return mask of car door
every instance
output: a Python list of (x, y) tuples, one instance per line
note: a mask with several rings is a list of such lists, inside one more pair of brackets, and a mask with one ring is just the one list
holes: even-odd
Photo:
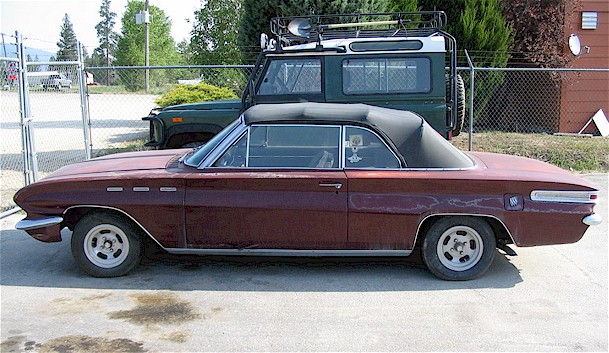
[(211, 166), (187, 177), (187, 190), (185, 200), (187, 243), (192, 248), (263, 249), (341, 249), (347, 246), (347, 203), (348, 187), (345, 173), (340, 167), (339, 157), (340, 126), (273, 125), (251, 127), (221, 154)]
[(398, 158), (376, 133), (368, 129), (360, 127), (345, 127), (344, 144), (344, 159), (345, 169), (349, 182), (349, 220), (348, 237), (353, 248), (376, 250), (400, 250), (412, 248), (418, 219), (416, 208), (420, 200), (413, 194), (409, 190), (408, 180), (404, 178), (406, 172), (401, 169), (401, 164)]

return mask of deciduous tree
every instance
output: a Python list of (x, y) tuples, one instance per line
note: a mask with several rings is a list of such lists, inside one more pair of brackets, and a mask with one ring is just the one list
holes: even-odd
[[(145, 65), (145, 26), (142, 24), (135, 24), (136, 13), (143, 11), (145, 5), (143, 1), (129, 1), (127, 5), (121, 21), (122, 27), (117, 43), (116, 60), (116, 65), (123, 66)], [(174, 39), (170, 36), (171, 22), (165, 12), (156, 6), (152, 5), (149, 8), (150, 15), (149, 42), (149, 51), (150, 55), (149, 60), (151, 66), (175, 65), (179, 63), (179, 56)], [(165, 84), (169, 80), (164, 70), (151, 70), (151, 82), (157, 85)], [(127, 88), (134, 90), (140, 89), (143, 85), (143, 78), (138, 76), (130, 79), (124, 79)]]
[(564, 31), (566, 22), (576, 20), (573, 16), (581, 6), (581, 0), (543, 0), (539, 1), (523, 0), (502, 0), (505, 7), (504, 16), (513, 29), (515, 34), (513, 48), (515, 61), (537, 67), (564, 67), (572, 57), (564, 49), (566, 38)]

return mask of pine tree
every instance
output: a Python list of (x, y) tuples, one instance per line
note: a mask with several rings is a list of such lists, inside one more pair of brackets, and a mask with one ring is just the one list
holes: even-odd
[[(99, 47), (95, 49), (93, 54), (97, 59), (96, 60), (102, 59), (103, 64), (102, 65), (107, 67), (110, 66), (112, 58), (112, 53), (115, 51), (117, 35), (113, 30), (116, 23), (115, 18), (118, 15), (110, 10), (110, 0), (102, 0), (102, 3), (100, 7), (99, 14), (102, 20), (95, 26), (99, 43)], [(108, 84), (110, 80), (110, 72), (106, 70), (105, 84)]]
[(56, 57), (56, 61), (77, 61), (77, 42), (76, 35), (74, 31), (73, 26), (67, 13), (63, 16), (63, 20), (60, 32), (60, 39), (57, 43), (58, 49)]
[(409, 12), (418, 11), (419, 9), (418, 0), (390, 0), (389, 3), (389, 11), (396, 12)]

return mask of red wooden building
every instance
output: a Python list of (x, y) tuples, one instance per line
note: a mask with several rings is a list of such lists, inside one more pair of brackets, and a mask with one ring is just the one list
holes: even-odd
[[(570, 21), (565, 21), (565, 43), (571, 42), (572, 46), (565, 46), (565, 50), (577, 52), (577, 45), (579, 40), (581, 54), (571, 62), (570, 67), (586, 69), (609, 69), (609, 0), (581, 0), (581, 8), (574, 13)], [(561, 103), (559, 127), (559, 131), (565, 133), (579, 132), (589, 120), (600, 108), (609, 119), (609, 72), (579, 72), (577, 73), (568, 73), (561, 87)], [(594, 124), (590, 124), (584, 132), (598, 134), (598, 130)]]

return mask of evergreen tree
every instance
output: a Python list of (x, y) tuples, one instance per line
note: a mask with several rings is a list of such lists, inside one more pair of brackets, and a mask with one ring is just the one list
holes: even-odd
[[(422, 10), (428, 11), (435, 10), (447, 13), (448, 23), (446, 30), (457, 39), (457, 46), (459, 50), (466, 49), (473, 57), (475, 63), (482, 65), (499, 66), (505, 66), (509, 57), (509, 49), (512, 42), (513, 36), (510, 26), (506, 22), (502, 14), (503, 8), (500, 0), (417, 0)], [(459, 64), (466, 66), (468, 62), (464, 61)]]
[(418, 0), (390, 0), (389, 2), (389, 6), (388, 10), (392, 12), (409, 12), (418, 11), (419, 9)]
[[(425, 11), (443, 11), (447, 14), (448, 24), (449, 28), (459, 21), (460, 18), (465, 9), (465, 0), (418, 0), (418, 3), (421, 9)], [(456, 41), (459, 41), (458, 37)]]
[[(94, 50), (92, 57), (92, 61), (97, 62), (101, 66), (105, 66), (107, 67), (111, 65), (112, 58), (112, 54), (115, 50), (116, 45), (117, 35), (113, 30), (116, 23), (115, 19), (117, 15), (110, 10), (110, 0), (102, 0), (99, 13), (101, 20), (96, 26), (97, 35), (99, 43), (99, 47)], [(106, 73), (103, 84), (109, 84), (110, 80), (110, 72), (106, 70)]]
[(60, 32), (60, 39), (57, 43), (58, 49), (56, 57), (56, 61), (77, 61), (77, 41), (73, 26), (67, 13), (63, 16), (63, 20)]
[[(115, 64), (121, 66), (140, 66), (145, 65), (145, 26), (142, 24), (136, 24), (135, 19), (136, 13), (143, 11), (145, 5), (144, 1), (134, 0), (127, 3), (125, 11), (121, 20), (122, 24), (121, 32), (118, 38)], [(149, 60), (151, 66), (155, 66), (174, 65), (179, 63), (180, 59), (175, 42), (170, 33), (171, 27), (171, 22), (162, 9), (152, 5), (149, 7), (150, 17), (149, 40), (149, 51), (150, 55)], [(151, 70), (151, 83), (160, 86), (171, 80), (167, 76), (165, 70)], [(144, 84), (143, 77), (132, 77), (124, 77), (124, 82), (128, 89), (135, 90), (141, 89)]]
[(509, 50), (513, 37), (512, 30), (506, 22), (502, 14), (502, 5), (499, 0), (465, 0), (465, 8), (459, 19), (454, 25), (452, 34), (458, 40), (458, 47), (466, 49), (474, 53), (474, 61), (480, 60), (479, 64), (484, 64), (494, 67), (505, 67), (509, 58)]
[(260, 50), (259, 42), (261, 33), (265, 33), (270, 34), (269, 24), (272, 17), (285, 16), (299, 16), (313, 14), (335, 14), (385, 12), (389, 6), (388, 0), (355, 0), (351, 1), (337, 0), (290, 0), (286, 1), (272, 0), (242, 0), (243, 11), (239, 27), (238, 40), (239, 45), (244, 55), (245, 60), (252, 61)]

